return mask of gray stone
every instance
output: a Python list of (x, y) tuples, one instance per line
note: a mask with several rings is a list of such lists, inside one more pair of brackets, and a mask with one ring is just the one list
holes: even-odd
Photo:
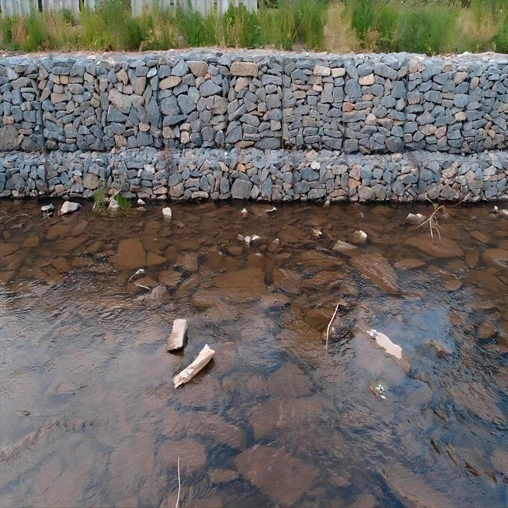
[(212, 81), (210, 80), (206, 80), (200, 87), (199, 91), (200, 91), (202, 97), (208, 97), (210, 96), (219, 94), (221, 90), (221, 88)]
[(253, 185), (251, 182), (244, 180), (236, 179), (233, 184), (231, 188), (231, 194), (234, 199), (248, 199)]

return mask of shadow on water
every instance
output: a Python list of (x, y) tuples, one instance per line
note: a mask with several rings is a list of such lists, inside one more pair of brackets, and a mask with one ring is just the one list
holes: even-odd
[[(347, 507), (458, 506), (505, 507), (508, 477), (508, 221), (491, 215), (488, 207), (450, 208), (440, 222), (444, 240), (439, 248), (432, 245), (428, 231), (404, 223), (408, 211), (430, 214), (431, 206), (398, 207), (349, 205), (326, 208), (303, 205), (279, 206), (276, 212), (267, 215), (268, 205), (235, 204), (173, 205), (173, 220), (165, 223), (156, 205), (112, 217), (92, 214), (89, 202), (71, 216), (42, 218), (35, 203), (0, 202), (0, 391), (1, 409), (0, 494), (3, 506), (176, 506), (179, 462), (181, 477), (180, 506), (343, 506)], [(171, 377), (189, 364), (206, 343), (217, 352), (214, 361), (190, 383), (174, 391)], [(189, 322), (188, 343), (183, 353), (167, 354), (165, 346), (174, 318), (185, 317)], [(393, 360), (365, 332), (374, 327), (403, 348), (406, 364)], [(361, 229), (369, 235), (365, 245), (356, 245), (354, 232)], [(328, 325), (338, 301), (341, 305), (329, 331), (329, 348), (324, 348)], [(354, 243), (354, 249), (338, 249), (336, 240)], [(134, 282), (128, 280), (139, 267), (146, 274)], [(236, 235), (261, 237), (248, 245)], [(156, 286), (167, 288), (157, 296)]]

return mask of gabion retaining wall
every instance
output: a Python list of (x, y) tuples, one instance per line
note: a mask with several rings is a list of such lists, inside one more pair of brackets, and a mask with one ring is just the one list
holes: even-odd
[(263, 51), (201, 51), (103, 55), (19, 56), (0, 59), (0, 197), (47, 196), (90, 197), (100, 185), (133, 197), (187, 199), (248, 198), (258, 200), (377, 200), (408, 201), (420, 199), (477, 200), (507, 199), (508, 95), (508, 56), (493, 54), (430, 58), (411, 54), (342, 55), (279, 53)]
[(90, 197), (101, 186), (130, 198), (187, 200), (192, 199), (247, 199), (273, 201), (329, 200), (334, 201), (385, 201), (404, 202), (427, 199), (456, 201), (466, 199), (470, 202), (489, 200), (508, 200), (508, 152), (495, 151), (463, 156), (426, 152), (409, 152), (401, 154), (372, 155), (348, 154), (327, 150), (313, 151), (261, 150), (253, 148), (225, 150), (200, 148), (170, 151), (147, 147), (140, 149), (126, 149), (107, 153), (99, 152), (67, 152), (55, 151), (46, 154), (40, 153), (8, 152), (0, 160), (0, 197)]
[(429, 58), (413, 54), (363, 55), (345, 55), (275, 53), (252, 51), (215, 52), (174, 52), (128, 55), (84, 56), (12, 57), (0, 59), (0, 150), (59, 150), (69, 152), (80, 150), (107, 151), (114, 147), (225, 148), (326, 148), (343, 152), (369, 154), (425, 150), (459, 154), (506, 148), (508, 144), (508, 56), (495, 54)]

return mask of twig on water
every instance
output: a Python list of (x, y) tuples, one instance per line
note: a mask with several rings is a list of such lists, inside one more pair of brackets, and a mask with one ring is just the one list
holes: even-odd
[(326, 335), (326, 348), (328, 348), (329, 338), (329, 337), (331, 326), (334, 320), (337, 313), (338, 309), (340, 305), (340, 301), (336, 306), (332, 317), (328, 325)]
[(175, 508), (179, 508), (180, 493), (181, 489), (180, 471), (179, 460), (179, 455), (177, 460), (178, 474), (178, 492), (176, 504)]
[(150, 292), (151, 292), (151, 288), (150, 288), (135, 281), (134, 283), (136, 286), (149, 291)]

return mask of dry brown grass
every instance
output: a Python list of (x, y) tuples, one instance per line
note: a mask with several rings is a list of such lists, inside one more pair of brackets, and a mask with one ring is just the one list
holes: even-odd
[(357, 52), (360, 48), (360, 44), (354, 30), (351, 26), (351, 20), (346, 14), (345, 10), (346, 8), (344, 4), (335, 1), (330, 4), (328, 10), (327, 23), (324, 28), (325, 49), (330, 52), (343, 53), (354, 51)]
[(457, 20), (457, 30), (462, 36), (456, 39), (459, 40), (457, 50), (460, 52), (468, 50), (470, 52), (472, 47), (477, 51), (481, 51), (490, 49), (490, 43), (495, 35), (500, 31), (503, 20), (501, 17), (495, 18), (493, 14), (487, 11), (483, 12), (481, 16), (476, 15), (472, 9), (462, 9)]

